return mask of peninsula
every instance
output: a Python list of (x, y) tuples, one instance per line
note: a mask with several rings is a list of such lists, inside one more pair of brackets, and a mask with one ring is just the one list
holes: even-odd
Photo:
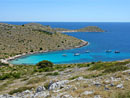
[(13, 25), (4, 23), (0, 23), (0, 59), (2, 59), (25, 53), (32, 53), (54, 51), (58, 50), (62, 50), (67, 49), (80, 47), (88, 44), (88, 42), (84, 41), (81, 40), (71, 36), (66, 35), (60, 32), (67, 32), (71, 31), (78, 32), (104, 32), (104, 31), (97, 27), (87, 27), (76, 30), (69, 30), (62, 28), (52, 28), (49, 26), (48, 25), (46, 26), (40, 24), (34, 23), (25, 24), (21, 25)]

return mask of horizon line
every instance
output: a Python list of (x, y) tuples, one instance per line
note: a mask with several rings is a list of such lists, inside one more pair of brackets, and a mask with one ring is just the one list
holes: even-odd
[[(88, 22), (86, 21), (0, 21), (1, 22)], [(129, 23), (130, 21), (127, 22), (123, 21), (125, 22), (121, 21), (116, 21), (114, 22), (121, 23)], [(105, 23), (101, 21), (100, 21), (96, 22), (99, 23), (99, 22), (102, 23), (100, 22)], [(106, 22), (111, 23), (113, 22), (110, 22), (106, 21)], [(95, 21), (91, 21), (89, 22), (93, 22)]]

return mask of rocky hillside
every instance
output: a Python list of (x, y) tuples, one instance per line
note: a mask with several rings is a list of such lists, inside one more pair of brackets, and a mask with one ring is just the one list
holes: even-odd
[(83, 42), (80, 40), (76, 38), (59, 33), (61, 32), (56, 32), (56, 30), (51, 28), (50, 26), (44, 26), (40, 24), (32, 23), (21, 25), (14, 25), (2, 23), (0, 23), (0, 58), (5, 58), (9, 56), (13, 56), (17, 54), (32, 52), (41, 51), (48, 51), (57, 50), (73, 48), (76, 46), (81, 45)]
[(130, 60), (125, 60), (127, 61), (111, 62), (96, 62), (80, 64), (74, 64), (54, 65), (53, 67), (49, 68), (48, 67), (39, 69), (37, 66), (26, 66), (22, 65), (14, 66), (9, 66), (5, 65), (1, 67), (0, 68), (0, 98), (130, 98)]

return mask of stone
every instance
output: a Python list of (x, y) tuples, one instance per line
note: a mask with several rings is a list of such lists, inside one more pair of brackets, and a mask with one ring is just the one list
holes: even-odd
[(36, 93), (43, 91), (47, 90), (44, 88), (46, 87), (40, 86), (36, 89)]
[(86, 91), (81, 94), (83, 95), (89, 95), (95, 93), (92, 91)]
[(124, 84), (120, 84), (115, 87), (119, 88), (124, 88), (123, 85)]
[(67, 83), (69, 83), (69, 80), (62, 80), (64, 81), (60, 81), (53, 83), (49, 86), (49, 90), (52, 90), (59, 89), (65, 85)]
[(39, 92), (34, 95), (34, 98), (48, 98), (46, 97), (50, 96), (49, 91), (41, 91), (43, 92)]
[(64, 95), (60, 98), (74, 98), (70, 95)]
[(29, 90), (27, 90), (22, 93), (26, 94), (30, 94), (32, 92)]
[(119, 81), (120, 79), (121, 78), (117, 78), (111, 77), (111, 81)]
[(111, 90), (109, 88), (105, 87), (104, 86), (104, 90)]
[(115, 85), (112, 83), (109, 85), (112, 87)]
[(80, 81), (85, 79), (82, 77), (78, 77), (76, 80)]
[(93, 97), (95, 98), (101, 98), (101, 96), (100, 95), (96, 95), (96, 96)]
[(5, 95), (0, 95), (0, 98), (17, 98), (19, 97), (9, 95), (7, 94), (3, 94)]
[(102, 85), (100, 84), (102, 83), (98, 82), (93, 81), (93, 84), (98, 87)]

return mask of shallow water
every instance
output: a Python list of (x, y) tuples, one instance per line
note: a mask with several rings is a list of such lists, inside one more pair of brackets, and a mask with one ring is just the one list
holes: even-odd
[[(35, 64), (39, 62), (39, 61), (46, 60), (52, 61), (52, 62), (57, 64), (70, 63), (80, 63), (84, 62), (101, 61), (112, 61), (125, 59), (129, 59), (130, 57), (130, 23), (85, 23), (87, 22), (82, 23), (74, 22), (76, 23), (70, 22), (65, 23), (63, 22), (39, 22), (42, 24), (46, 25), (50, 25), (53, 27), (65, 28), (70, 29), (78, 29), (87, 26), (98, 26), (107, 32), (95, 32), (97, 33), (91, 32), (81, 32), (65, 33), (65, 34), (76, 37), (77, 38), (82, 39), (89, 42), (90, 44), (90, 45), (79, 48), (67, 50), (51, 52), (47, 53), (42, 53), (30, 55), (23, 57), (10, 61), (10, 63), (15, 64)], [(26, 23), (24, 22), (12, 22), (9, 24), (16, 24), (20, 25)], [(105, 50), (112, 50), (112, 53), (106, 53)], [(114, 53), (115, 50), (119, 50), (121, 52), (118, 54)], [(74, 53), (80, 53), (80, 55), (78, 56), (74, 56)], [(88, 49), (91, 52), (89, 53), (85, 53)], [(62, 56), (62, 54), (66, 54), (68, 56)]]

